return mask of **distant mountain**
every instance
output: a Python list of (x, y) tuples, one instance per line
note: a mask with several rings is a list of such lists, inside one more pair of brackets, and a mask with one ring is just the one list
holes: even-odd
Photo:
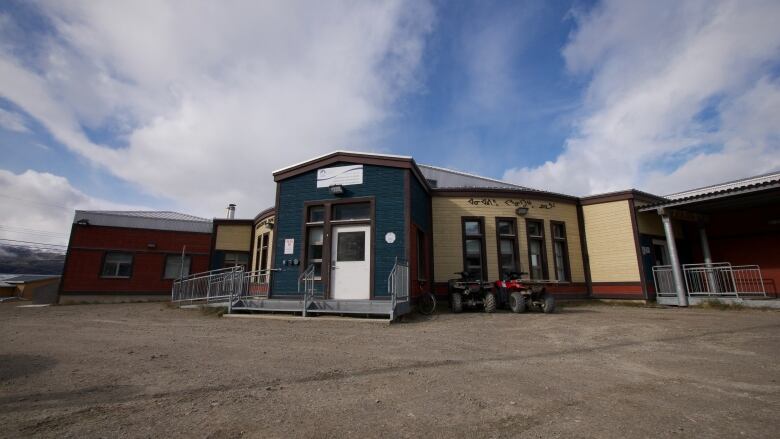
[(5, 246), (0, 243), (0, 273), (13, 274), (53, 274), (58, 275), (62, 274), (65, 256), (64, 253), (59, 253), (43, 250), (13, 246)]

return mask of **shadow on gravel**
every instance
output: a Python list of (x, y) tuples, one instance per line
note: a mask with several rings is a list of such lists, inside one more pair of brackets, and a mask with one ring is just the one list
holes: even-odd
[(20, 354), (12, 355), (0, 355), (0, 381), (5, 381), (21, 377), (37, 374), (53, 368), (58, 362), (54, 358), (45, 356)]

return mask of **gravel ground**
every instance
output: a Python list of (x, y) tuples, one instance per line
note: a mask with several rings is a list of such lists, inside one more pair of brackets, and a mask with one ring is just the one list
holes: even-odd
[(0, 437), (421, 437), (622, 438), (643, 437), (777, 437), (780, 402), (780, 311), (634, 308), (617, 306), (570, 306), (553, 315), (494, 313), (438, 314), (430, 318), (417, 317), (392, 325), (352, 321), (241, 319), (220, 318), (197, 311), (177, 310), (160, 303), (19, 308), (14, 304), (0, 304)]

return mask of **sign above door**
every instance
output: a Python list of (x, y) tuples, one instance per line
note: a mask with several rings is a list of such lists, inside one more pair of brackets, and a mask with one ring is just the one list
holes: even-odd
[(363, 165), (350, 165), (346, 166), (341, 166), (319, 169), (317, 172), (317, 188), (327, 188), (336, 185), (357, 185), (363, 183)]

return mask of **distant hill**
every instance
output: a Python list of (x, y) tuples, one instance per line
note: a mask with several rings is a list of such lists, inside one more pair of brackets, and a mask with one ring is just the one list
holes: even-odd
[(13, 274), (53, 274), (58, 275), (62, 274), (65, 254), (43, 250), (13, 246), (5, 246), (0, 244), (0, 273)]

